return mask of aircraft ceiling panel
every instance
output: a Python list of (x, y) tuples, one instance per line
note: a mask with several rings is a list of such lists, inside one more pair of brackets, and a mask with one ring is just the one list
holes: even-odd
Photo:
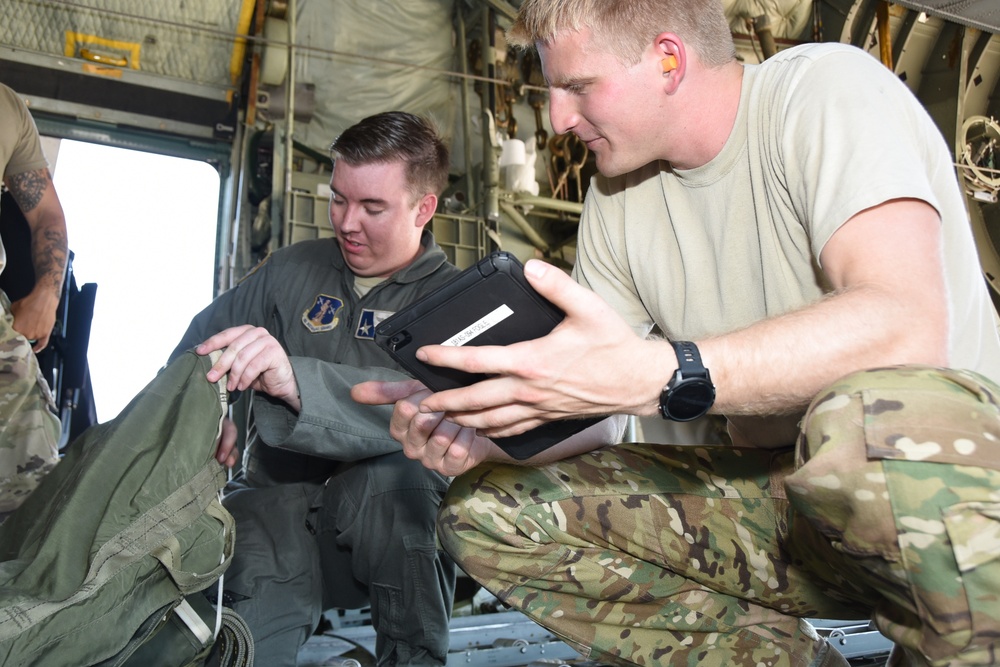
[(197, 2), (160, 2), (156, 0), (88, 0), (87, 4), (34, 0), (11, 0), (0, 24), (0, 80), (27, 98), (35, 111), (203, 138), (231, 139), (235, 125), (235, 94), (241, 77), (247, 43), (235, 37), (248, 33), (253, 16), (255, 0), (201, 0)]
[(232, 85), (242, 61), (234, 58), (234, 49), (243, 47), (233, 39), (234, 35), (247, 33), (253, 13), (253, 0), (200, 0), (196, 2), (162, 2), (155, 0), (88, 0), (87, 4), (13, 0), (4, 12), (4, 20), (0, 22), (0, 45), (56, 56), (78, 58), (95, 66), (147, 72), (205, 84)]
[(1000, 3), (995, 0), (895, 0), (898, 4), (968, 26), (993, 33), (1000, 33)]

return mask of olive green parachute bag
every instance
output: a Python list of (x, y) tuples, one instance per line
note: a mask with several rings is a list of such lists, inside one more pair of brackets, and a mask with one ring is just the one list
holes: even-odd
[[(143, 664), (199, 664), (210, 653), (221, 624), (206, 633), (205, 596), (199, 592), (217, 582), (231, 560), (234, 537), (233, 517), (221, 506), (219, 493), (226, 482), (226, 471), (214, 458), (222, 420), (228, 410), (225, 378), (212, 385), (205, 376), (213, 360), (188, 352), (169, 365), (112, 421), (90, 427), (68, 447), (66, 456), (0, 528), (0, 665), (43, 667), (137, 664), (129, 659), (156, 652), (157, 661), (142, 659)], [(184, 655), (172, 658), (180, 625), (191, 640)]]

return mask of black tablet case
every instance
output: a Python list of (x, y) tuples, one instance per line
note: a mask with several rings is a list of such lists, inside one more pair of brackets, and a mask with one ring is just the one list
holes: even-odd
[[(465, 337), (464, 345), (506, 345), (547, 335), (563, 318), (564, 313), (537, 293), (525, 280), (521, 263), (510, 253), (498, 251), (479, 261), (436, 290), (384, 320), (376, 327), (375, 341), (413, 375), (435, 392), (469, 385), (487, 377), (452, 369), (427, 365), (415, 359), (416, 350), (423, 345), (441, 344), (455, 337)], [(602, 419), (587, 418), (550, 422), (519, 435), (492, 439), (496, 444), (515, 459), (526, 459)], [(498, 309), (507, 315), (500, 319)]]

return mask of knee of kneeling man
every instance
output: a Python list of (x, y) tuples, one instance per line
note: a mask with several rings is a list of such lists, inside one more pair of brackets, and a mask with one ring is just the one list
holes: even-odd
[(467, 515), (469, 511), (467, 504), (472, 497), (474, 493), (469, 483), (468, 474), (455, 478), (439, 506), (437, 514), (437, 532), (438, 540), (444, 550), (453, 555), (462, 541), (462, 533), (475, 524), (475, 519)]
[(1000, 392), (1000, 388), (983, 376), (968, 370), (944, 368), (924, 365), (900, 365), (867, 369), (853, 372), (840, 378), (817, 394), (810, 407), (810, 411), (839, 396), (848, 396), (867, 391), (881, 394), (896, 391), (903, 391), (910, 395), (923, 391), (930, 393), (945, 391), (956, 393), (969, 393), (986, 398)]
[[(861, 405), (866, 414), (894, 413), (898, 416), (930, 411), (934, 413), (942, 412), (950, 405), (977, 403), (996, 405), (1000, 400), (1000, 388), (988, 379), (972, 371), (917, 365), (897, 366), (862, 370), (844, 376), (817, 394), (808, 409), (803, 423), (807, 430), (811, 422), (828, 422), (846, 409), (852, 411)], [(955, 399), (942, 404), (944, 397)]]
[(455, 479), (446, 494), (438, 510), (438, 537), (444, 549), (457, 559), (459, 554), (482, 547), (484, 543), (492, 543), (505, 540), (503, 536), (516, 531), (515, 524), (519, 502), (499, 485), (487, 480), (482, 468), (477, 468)]

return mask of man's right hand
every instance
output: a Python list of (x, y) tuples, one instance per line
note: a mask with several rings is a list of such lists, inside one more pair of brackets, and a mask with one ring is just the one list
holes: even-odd
[(56, 320), (56, 311), (59, 303), (58, 294), (53, 296), (50, 289), (35, 289), (23, 298), (12, 303), (10, 311), (14, 317), (13, 328), (29, 341), (35, 341), (33, 348), (34, 352), (39, 353), (47, 346)]
[(223, 350), (222, 354), (209, 371), (206, 378), (211, 382), (215, 382), (228, 373), (227, 388), (230, 392), (253, 389), (283, 401), (297, 412), (301, 409), (298, 386), (288, 357), (280, 343), (263, 328), (250, 325), (243, 325), (224, 330), (212, 336), (194, 349), (199, 355), (207, 355), (216, 350)]
[(409, 458), (420, 461), (424, 466), (447, 476), (457, 476), (486, 461), (501, 461), (523, 465), (539, 465), (568, 457), (621, 441), (626, 419), (624, 415), (612, 416), (593, 425), (525, 461), (515, 461), (490, 439), (476, 433), (475, 429), (458, 425), (441, 412), (423, 412), (420, 407), (431, 392), (417, 380), (395, 382), (371, 381), (359, 383), (352, 388), (351, 395), (356, 402), (370, 405), (393, 404), (394, 408), (390, 424), (390, 435), (403, 445), (404, 454)]
[(240, 452), (237, 446), (237, 428), (234, 422), (227, 417), (222, 420), (220, 435), (217, 443), (216, 458), (220, 464), (228, 468), (233, 468), (239, 460), (240, 456)]
[(487, 460), (504, 460), (509, 459), (491, 440), (477, 435), (474, 429), (460, 426), (446, 419), (444, 413), (420, 413), (420, 404), (431, 392), (416, 380), (394, 382), (367, 381), (354, 386), (351, 392), (352, 398), (359, 403), (372, 405), (395, 404), (390, 424), (390, 435), (403, 445), (404, 454), (409, 458), (419, 461), (426, 467), (447, 476), (456, 476)]

